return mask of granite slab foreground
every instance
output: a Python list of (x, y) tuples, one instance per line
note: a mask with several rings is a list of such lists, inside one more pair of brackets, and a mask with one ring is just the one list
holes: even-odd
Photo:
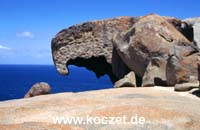
[[(39, 96), (31, 98), (6, 101), (0, 102), (0, 130), (200, 130), (200, 99), (198, 96), (200, 90), (193, 90), (193, 92), (174, 92), (173, 88), (155, 87), (149, 87), (147, 88), (125, 88), (111, 89), (74, 93), (62, 93)], [(145, 118), (145, 123), (142, 125), (126, 124), (117, 124), (113, 125), (105, 124), (101, 124), (97, 125), (91, 124), (86, 125), (82, 124), (77, 125), (73, 124), (68, 125), (62, 124), (54, 124), (53, 119), (58, 116), (67, 117), (86, 117), (86, 115), (93, 117), (97, 116), (100, 117), (118, 117), (125, 116), (128, 118), (137, 115)]]

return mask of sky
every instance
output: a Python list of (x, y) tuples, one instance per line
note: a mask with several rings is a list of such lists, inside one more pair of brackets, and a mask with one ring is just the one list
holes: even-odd
[(111, 18), (119, 16), (141, 16), (146, 15), (150, 13), (155, 13), (164, 16), (171, 16), (183, 19), (191, 17), (200, 17), (200, 0), (142, 0), (0, 0), (0, 64), (53, 64), (51, 53), (51, 39), (61, 30), (75, 24), (84, 22), (92, 20), (98, 20), (107, 18)]

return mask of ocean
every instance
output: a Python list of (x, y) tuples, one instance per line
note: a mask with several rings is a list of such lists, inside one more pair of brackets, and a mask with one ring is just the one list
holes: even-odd
[(83, 67), (69, 66), (70, 74), (67, 76), (63, 76), (58, 73), (56, 69), (53, 65), (0, 65), (0, 101), (15, 99), (23, 98), (26, 93), (30, 89), (32, 85), (38, 82), (44, 82), (48, 83), (51, 87), (52, 93), (67, 92), (79, 92), (92, 90), (96, 90), (108, 88), (111, 88), (113, 85), (111, 81), (108, 76), (108, 75), (103, 76), (99, 78), (96, 77), (95, 73), (92, 72)]

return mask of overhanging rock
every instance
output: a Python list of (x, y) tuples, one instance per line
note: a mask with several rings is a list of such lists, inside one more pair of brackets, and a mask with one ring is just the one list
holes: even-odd
[[(154, 68), (157, 66), (162, 65), (162, 71), (160, 71), (159, 77), (150, 77), (148, 77), (152, 75), (146, 75), (146, 79), (151, 79), (154, 83), (156, 78), (157, 85), (163, 84), (163, 80), (159, 78), (162, 77), (166, 78), (165, 66), (168, 61), (169, 55), (173, 56), (176, 54), (171, 53), (175, 44), (178, 47), (183, 48), (184, 52), (176, 51), (177, 52), (182, 52), (176, 57), (183, 58), (192, 55), (199, 56), (195, 53), (198, 53), (196, 48), (193, 45), (193, 25), (175, 18), (169, 17), (163, 17), (153, 14), (142, 17), (119, 17), (111, 19), (87, 22), (80, 24), (72, 26), (59, 32), (52, 40), (52, 45), (51, 43), (53, 59), (56, 67), (60, 74), (65, 75), (69, 73), (67, 66), (73, 64), (71, 65), (83, 66), (92, 71), (99, 77), (105, 74), (108, 74), (113, 82), (125, 76), (128, 72), (133, 71), (135, 72), (137, 77), (143, 78), (144, 74), (151, 74), (151, 66), (150, 65), (148, 69), (148, 73), (146, 73), (147, 67), (150, 62), (155, 63), (155, 66), (152, 66)], [(193, 75), (196, 75), (196, 64), (199, 61), (191, 63), (195, 66), (192, 71)], [(126, 44), (135, 51), (131, 51), (131, 49), (125, 49), (123, 44)], [(175, 77), (180, 78), (188, 75), (189, 74), (182, 75), (178, 73)], [(139, 26), (142, 21), (146, 21), (147, 24), (144, 23), (144, 29), (143, 25), (139, 27)], [(116, 35), (121, 35), (123, 36), (116, 41)], [(137, 37), (135, 34), (134, 27), (139, 32)], [(123, 46), (120, 47), (112, 46), (116, 43)], [(156, 24), (152, 24), (151, 21), (155, 22), (154, 17), (157, 18)], [(186, 60), (178, 60), (184, 65)], [(121, 49), (123, 53), (127, 53), (123, 57), (121, 54)], [(134, 46), (137, 42), (138, 44), (137, 48), (134, 48)], [(137, 55), (136, 56), (132, 55), (133, 52)], [(143, 52), (143, 56), (138, 53)], [(155, 70), (154, 74), (159, 69), (154, 69)], [(187, 68), (182, 68), (188, 70), (187, 66), (184, 66)], [(134, 60), (134, 59), (138, 59), (138, 62)], [(174, 68), (175, 73), (177, 68)], [(157, 61), (160, 57), (162, 59)], [(134, 49), (139, 49), (138, 51)], [(159, 61), (164, 61), (162, 63)], [(150, 60), (154, 59), (154, 61)], [(171, 66), (176, 67), (178, 66)]]

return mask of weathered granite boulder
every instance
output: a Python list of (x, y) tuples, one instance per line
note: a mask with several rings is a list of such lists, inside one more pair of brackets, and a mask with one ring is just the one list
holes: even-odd
[[(185, 69), (187, 70), (184, 77), (192, 74), (189, 79), (188, 77), (186, 82), (190, 82), (192, 76), (196, 81), (197, 77), (196, 62), (189, 62), (193, 65), (188, 69), (187, 66), (184, 61), (194, 59), (198, 60), (198, 49), (195, 48), (195, 42), (193, 38), (193, 27), (190, 23), (171, 17), (163, 17), (153, 14), (142, 17), (120, 17), (111, 19), (87, 22), (70, 27), (59, 32), (52, 40), (52, 45), (51, 43), (53, 59), (58, 72), (64, 75), (68, 74), (67, 66), (71, 64), (79, 66), (83, 66), (92, 71), (99, 77), (105, 74), (109, 75), (113, 83), (122, 78), (131, 71), (135, 72), (136, 76), (143, 80), (142, 86), (149, 86), (160, 85), (164, 86), (182, 83), (182, 80), (179, 79), (181, 76), (170, 76), (170, 71), (166, 72), (167, 67), (168, 68), (174, 69), (175, 75), (179, 75), (176, 68)], [(179, 55), (178, 62), (181, 62), (182, 66), (177, 65), (173, 66), (173, 61), (169, 59), (175, 54), (170, 53), (175, 47), (183, 50)], [(188, 72), (190, 68), (192, 71)]]
[[(58, 33), (52, 41), (52, 53), (54, 62), (57, 69), (60, 73), (64, 75), (68, 73), (67, 65), (72, 64), (80, 66), (85, 66), (87, 69), (92, 70), (96, 73), (97, 77), (106, 74), (110, 75), (111, 78), (114, 82), (116, 76), (122, 78), (127, 71), (125, 67), (125, 72), (118, 69), (112, 69), (111, 65), (112, 61), (112, 55), (113, 51), (112, 40), (113, 34), (120, 32), (127, 31), (135, 22), (139, 18), (131, 17), (119, 17), (117, 18), (104, 20), (88, 22), (76, 25), (63, 30)], [(112, 64), (113, 68), (117, 68), (118, 64), (123, 65), (118, 56), (113, 56), (113, 61), (117, 64)], [(113, 76), (113, 73), (117, 75)]]
[[(87, 22), (80, 24), (72, 26), (59, 32), (52, 40), (52, 54), (55, 65), (59, 73), (64, 75), (68, 74), (68, 70), (67, 65), (72, 64), (79, 66), (84, 66), (91, 70), (95, 72), (98, 77), (104, 74), (108, 74), (111, 78), (111, 80), (115, 82), (116, 80), (115, 75), (119, 79), (123, 77), (131, 70), (124, 64), (119, 56), (116, 51), (113, 47), (112, 42), (113, 36), (119, 33), (128, 31), (141, 17), (118, 17), (111, 19), (103, 20)], [(165, 19), (171, 24), (183, 32), (184, 28), (181, 28), (181, 21), (175, 18), (169, 17), (162, 17)]]
[(198, 48), (195, 48), (195, 46), (188, 46), (182, 45), (184, 46), (174, 46), (173, 52), (169, 54), (169, 56), (166, 69), (166, 75), (168, 80), (168, 84), (172, 86), (178, 83), (194, 82), (198, 81), (198, 63), (200, 63), (200, 55), (198, 52)]
[(131, 71), (132, 72), (130, 72), (121, 79), (116, 82), (115, 81), (114, 88), (127, 87), (136, 87), (137, 85), (136, 84), (136, 80), (135, 73)]
[[(176, 45), (180, 45), (184, 44), (186, 46), (190, 46), (192, 43), (187, 39), (173, 26), (165, 19), (157, 15), (152, 14), (143, 17), (136, 22), (130, 30), (125, 33), (120, 33), (115, 36), (113, 40), (113, 44), (122, 60), (131, 70), (135, 72), (138, 76), (143, 77), (143, 86), (156, 85), (162, 85), (159, 83), (163, 83), (167, 81), (166, 74), (166, 68), (167, 60), (169, 57), (169, 53), (172, 48)], [(156, 79), (161, 82), (154, 82), (155, 78)]]
[(27, 98), (41, 95), (50, 94), (51, 92), (51, 88), (48, 83), (40, 82), (35, 84), (34, 84), (24, 97), (25, 98)]
[(158, 57), (153, 57), (155, 58), (152, 58), (147, 67), (145, 71), (145, 73), (142, 79), (142, 86), (146, 87), (150, 87), (156, 85), (154, 84), (158, 84), (162, 86), (167, 86), (166, 81), (166, 62), (163, 60), (166, 60)]

